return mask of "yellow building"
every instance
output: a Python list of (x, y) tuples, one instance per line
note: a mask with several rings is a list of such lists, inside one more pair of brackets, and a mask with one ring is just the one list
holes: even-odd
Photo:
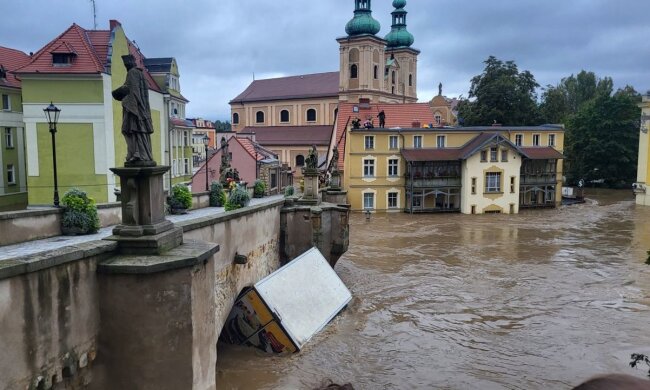
[(650, 181), (650, 161), (649, 157), (650, 151), (650, 145), (648, 131), (650, 128), (650, 96), (646, 95), (642, 99), (640, 106), (642, 110), (641, 125), (639, 140), (638, 165), (637, 176), (637, 183), (634, 184), (634, 189), (637, 204), (649, 206), (650, 204), (650, 192), (648, 189), (648, 184)]
[[(498, 126), (472, 127), (428, 127), (434, 119), (428, 103), (406, 104), (341, 104), (337, 129), (338, 149), (344, 152), (338, 167), (343, 173), (343, 186), (347, 191), (352, 210), (424, 212), (461, 212), (466, 214), (499, 213), (517, 213), (520, 208), (537, 207), (556, 207), (561, 200), (562, 167), (564, 132), (563, 126), (550, 125), (526, 127)], [(382, 128), (353, 127), (355, 120), (375, 117), (384, 112), (386, 125)]]

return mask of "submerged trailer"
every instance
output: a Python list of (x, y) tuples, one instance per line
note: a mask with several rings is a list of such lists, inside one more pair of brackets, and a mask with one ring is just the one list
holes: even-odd
[(253, 346), (270, 353), (297, 353), (310, 338), (325, 327), (351, 300), (351, 294), (324, 257), (316, 248), (312, 248), (242, 293), (235, 303), (222, 332), (222, 340), (235, 344)]

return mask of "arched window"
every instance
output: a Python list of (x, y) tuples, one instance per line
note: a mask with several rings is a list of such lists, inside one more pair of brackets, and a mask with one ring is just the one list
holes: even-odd
[(234, 113), (232, 119), (233, 124), (239, 124), (239, 115), (238, 113)]
[(395, 71), (392, 71), (392, 84), (395, 84), (396, 82), (396, 75)]
[(308, 122), (312, 122), (316, 121), (316, 110), (314, 109), (308, 109), (306, 115), (306, 119)]
[(374, 69), (373, 74), (374, 79), (378, 79), (378, 66), (376, 65), (374, 65)]
[(305, 159), (303, 155), (297, 155), (296, 158), (296, 164), (294, 164), (298, 167), (300, 167), (304, 166), (305, 163)]
[(350, 78), (355, 79), (358, 77), (358, 68), (356, 64), (352, 64), (350, 70)]
[(409, 74), (409, 86), (412, 86), (413, 84), (413, 75), (411, 74)]
[(265, 121), (265, 115), (263, 111), (258, 111), (256, 114), (256, 123), (264, 123)]
[(280, 122), (289, 122), (290, 120), (289, 111), (287, 110), (282, 110), (280, 113)]

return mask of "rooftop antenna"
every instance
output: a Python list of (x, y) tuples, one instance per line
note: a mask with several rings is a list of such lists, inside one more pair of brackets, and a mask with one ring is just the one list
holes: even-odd
[(96, 4), (95, 0), (90, 0), (91, 4), (92, 2), (93, 14), (94, 30), (97, 30), (97, 26), (96, 9)]

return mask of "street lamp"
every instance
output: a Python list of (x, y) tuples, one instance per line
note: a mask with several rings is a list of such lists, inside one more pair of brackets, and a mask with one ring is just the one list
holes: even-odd
[(56, 127), (59, 117), (60, 112), (61, 110), (55, 106), (51, 103), (51, 104), (43, 110), (45, 114), (47, 121), (49, 125), (49, 130), (51, 134), (53, 161), (54, 189), (54, 197), (53, 201), (55, 207), (59, 207), (59, 198), (58, 189), (57, 170), (56, 147), (56, 140), (55, 136), (57, 131)]
[(206, 187), (205, 191), (209, 191), (208, 176), (208, 148), (209, 140), (210, 140), (207, 134), (208, 133), (206, 133), (203, 138), (203, 142), (205, 149), (205, 168), (206, 182), (205, 180)]

